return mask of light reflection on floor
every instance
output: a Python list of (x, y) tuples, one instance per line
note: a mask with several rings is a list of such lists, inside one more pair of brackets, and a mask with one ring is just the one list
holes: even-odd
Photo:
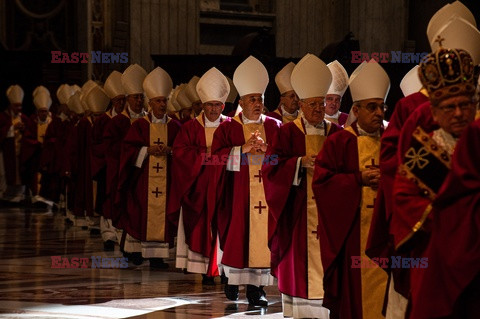
[(139, 318), (257, 318), (283, 318), (281, 311), (281, 297), (276, 287), (266, 287), (267, 295), (270, 304), (268, 308), (249, 307), (242, 287), (240, 291), (240, 300), (235, 303), (224, 298), (223, 287), (217, 277), (215, 286), (201, 286), (201, 275), (185, 274), (177, 269), (173, 269), (173, 255), (168, 261), (170, 265), (170, 270), (151, 270), (147, 261), (138, 267), (130, 263), (128, 269), (103, 269), (81, 268), (62, 269), (52, 268), (51, 256), (74, 257), (91, 259), (91, 256), (114, 257), (122, 257), (117, 245), (115, 252), (104, 252), (100, 235), (91, 235), (88, 230), (66, 225), (63, 218), (59, 213), (49, 216), (44, 211), (10, 207), (0, 202), (0, 242), (0, 318)]

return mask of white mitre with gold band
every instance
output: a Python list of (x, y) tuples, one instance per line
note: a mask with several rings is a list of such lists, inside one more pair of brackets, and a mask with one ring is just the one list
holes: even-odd
[(439, 28), (437, 32), (432, 39), (429, 39), (432, 52), (434, 52), (441, 47), (448, 48), (457, 48), (465, 50), (471, 55), (474, 65), (480, 64), (480, 31), (473, 25), (461, 17), (455, 16), (448, 20), (446, 24)]
[(300, 99), (304, 99), (316, 97), (325, 97), (332, 81), (332, 76), (330, 70), (324, 62), (315, 55), (307, 53), (297, 64), (294, 68), (291, 75), (291, 84)]
[(347, 72), (343, 66), (336, 60), (335, 60), (327, 65), (328, 69), (329, 68), (332, 75), (332, 81), (327, 93), (328, 94), (333, 94), (338, 95), (343, 97), (344, 94), (348, 86), (349, 77)]
[(385, 100), (388, 94), (390, 87), (390, 80), (387, 73), (385, 71), (373, 58), (369, 62), (365, 61), (360, 64), (354, 71), (350, 77), (349, 84), (353, 102), (374, 98), (379, 98)]
[(204, 103), (214, 101), (218, 101), (224, 103), (229, 95), (230, 91), (230, 85), (227, 79), (217, 68), (213, 67), (204, 74), (197, 83), (196, 90), (203, 104)]
[(6, 91), (6, 95), (10, 103), (13, 104), (17, 103), (21, 104), (23, 101), (24, 96), (24, 92), (22, 88), (18, 85), (11, 85)]
[(420, 91), (422, 87), (422, 84), (419, 77), (418, 72), (419, 65), (416, 65), (408, 72), (406, 74), (403, 78), (400, 83), (400, 87), (404, 96), (407, 96)]
[(50, 94), (44, 91), (39, 91), (41, 92), (37, 92), (33, 99), (33, 102), (37, 110), (39, 110), (44, 109), (49, 110), (52, 103), (52, 98), (51, 100)]
[(198, 76), (193, 76), (187, 84), (185, 91), (186, 97), (193, 103), (199, 100), (201, 100), (196, 90), (196, 88), (197, 84), (200, 79)]
[(292, 72), (295, 66), (295, 63), (291, 62), (290, 62), (286, 65), (276, 74), (275, 78), (275, 82), (280, 93), (280, 94), (284, 94), (286, 92), (294, 90), (290, 82)]
[(98, 85), (89, 90), (84, 99), (84, 100), (87, 105), (89, 110), (94, 113), (101, 113), (105, 112), (110, 102), (110, 99), (106, 93), (106, 92)]
[(137, 64), (133, 64), (128, 67), (123, 73), (121, 79), (122, 85), (124, 90), (127, 95), (140, 94), (144, 93), (143, 87), (143, 83), (147, 73), (141, 66)]
[(123, 74), (117, 71), (113, 71), (108, 77), (105, 82), (104, 87), (106, 94), (110, 97), (108, 98), (113, 99), (118, 96), (123, 96), (125, 95), (125, 91), (121, 81), (122, 75)]
[(435, 36), (439, 29), (447, 23), (452, 17), (456, 16), (462, 18), (471, 24), (475, 27), (477, 26), (474, 15), (464, 4), (459, 1), (456, 1), (452, 3), (444, 6), (435, 13), (430, 20), (427, 27), (427, 37), (431, 44), (431, 39), (435, 38)]
[(173, 85), (172, 79), (169, 75), (164, 69), (158, 67), (153, 70), (144, 78), (143, 85), (143, 89), (148, 99), (151, 99), (159, 97), (168, 97), (172, 89)]
[(269, 78), (268, 73), (265, 67), (259, 60), (252, 56), (250, 56), (240, 64), (236, 69), (233, 76), (233, 81), (238, 92), (241, 98), (242, 97), (249, 94), (261, 94), (263, 95), (269, 82)]

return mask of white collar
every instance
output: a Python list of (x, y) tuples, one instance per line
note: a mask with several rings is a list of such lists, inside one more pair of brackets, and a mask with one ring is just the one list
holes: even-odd
[(116, 109), (112, 107), (111, 113), (112, 117), (116, 116), (118, 113), (114, 110)]
[(165, 124), (167, 121), (167, 114), (163, 114), (165, 115), (161, 118), (156, 118), (152, 111), (151, 113), (152, 119), (152, 123), (155, 124), (160, 124), (158, 123)]
[(131, 110), (130, 105), (128, 105), (128, 110), (130, 117), (134, 119), (138, 119), (145, 116), (145, 114), (143, 110), (139, 113), (136, 113)]
[(62, 112), (61, 111), (60, 115), (57, 116), (62, 120), (62, 122), (68, 119), (68, 116), (66, 115)]
[(362, 129), (358, 123), (357, 121), (357, 127), (359, 135), (359, 136), (363, 136), (378, 137), (379, 139), (380, 135), (380, 129), (375, 132), (371, 133), (369, 133)]
[(293, 113), (290, 113), (286, 111), (283, 104), (281, 106), (282, 114), (283, 116), (287, 116), (296, 117), (298, 114), (298, 110)]
[(341, 112), (339, 111), (338, 111), (333, 115), (331, 115), (331, 116), (325, 113), (325, 117), (328, 118), (334, 119), (338, 119)]
[(263, 123), (265, 119), (265, 115), (263, 114), (261, 114), (259, 118), (256, 120), (250, 120), (245, 117), (243, 113), (242, 114), (242, 118), (243, 124), (258, 124)]
[(214, 121), (213, 122), (208, 120), (208, 119), (204, 114), (205, 123), (204, 121), (205, 127), (218, 127), (220, 124), (225, 118), (226, 117), (222, 114), (220, 114), (220, 116)]

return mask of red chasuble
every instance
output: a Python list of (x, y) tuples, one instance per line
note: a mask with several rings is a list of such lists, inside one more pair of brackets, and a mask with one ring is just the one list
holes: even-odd
[(169, 118), (166, 124), (152, 124), (150, 113), (148, 115), (134, 122), (123, 140), (120, 160), (118, 192), (116, 202), (126, 206), (123, 227), (131, 236), (141, 241), (150, 241), (167, 242), (172, 245), (176, 232), (175, 224), (166, 218), (167, 196), (170, 189), (170, 168), (171, 162), (170, 155), (157, 157), (147, 156), (143, 162), (141, 168), (135, 166), (138, 155), (142, 147), (148, 147), (158, 143), (162, 143), (172, 147), (175, 138), (180, 129), (180, 123)]
[(317, 204), (318, 211), (321, 253), (322, 262), (324, 270), (324, 289), (325, 293), (323, 306), (331, 310), (330, 318), (384, 318), (381, 314), (387, 278), (385, 272), (379, 268), (361, 268), (355, 265), (354, 259), (364, 260), (368, 258), (364, 253), (373, 210), (373, 202), (375, 193), (370, 187), (362, 186), (361, 171), (378, 162), (380, 147), (380, 138), (365, 136), (358, 136), (356, 121), (349, 127), (333, 135), (326, 140), (315, 162), (315, 171), (312, 186)]
[(340, 112), (338, 119), (328, 118), (327, 119), (333, 123), (334, 123), (342, 127), (344, 126), (348, 118), (348, 114), (346, 113)]
[(210, 150), (214, 132), (216, 128), (206, 128), (204, 122), (204, 116), (202, 112), (199, 116), (183, 125), (175, 140), (173, 148), (172, 180), (176, 182), (171, 185), (169, 196), (168, 218), (175, 224), (178, 220), (178, 213), (181, 205), (183, 209), (183, 219), (185, 234), (185, 239), (189, 249), (206, 257), (210, 258), (217, 237), (211, 236), (217, 232), (212, 232), (211, 225), (213, 216), (208, 214), (207, 205), (207, 189), (210, 176), (210, 172), (214, 167), (208, 163), (207, 146), (207, 136), (209, 140), (208, 151)]
[[(278, 279), (278, 286), (280, 291), (286, 295), (308, 299), (316, 299), (323, 298), (323, 271), (320, 259), (320, 250), (317, 232), (318, 219), (316, 206), (311, 189), (311, 178), (313, 174), (313, 169), (300, 168), (299, 177), (301, 181), (299, 186), (292, 185), (296, 169), (298, 158), (307, 155), (307, 142), (310, 155), (317, 155), (323, 143), (327, 136), (341, 130), (337, 125), (324, 121), (324, 135), (306, 135), (303, 118), (298, 118), (292, 122), (282, 125), (278, 138), (269, 152), (270, 158), (275, 155), (278, 160), (264, 164), (262, 171), (264, 179), (265, 192), (270, 214), (275, 218), (276, 228), (269, 240), (272, 257), (272, 272)], [(308, 205), (310, 194), (311, 205)], [(310, 248), (316, 248), (313, 252)]]
[[(281, 124), (278, 120), (261, 115), (264, 120), (263, 124), (243, 124), (241, 112), (238, 116), (224, 121), (215, 132), (212, 145), (212, 157), (215, 169), (209, 184), (208, 203), (215, 203), (220, 244), (223, 253), (222, 264), (236, 268), (270, 268), (270, 253), (268, 249), (268, 242), (269, 234), (274, 228), (274, 220), (268, 216), (267, 202), (255, 196), (263, 195), (263, 180), (261, 174), (261, 166), (264, 159), (263, 153), (247, 155), (257, 155), (253, 158), (244, 154), (240, 160), (241, 164), (239, 172), (226, 171), (226, 165), (227, 159), (234, 146), (241, 146), (245, 144), (245, 135), (250, 136), (249, 129), (261, 131), (265, 142), (271, 145), (276, 138)], [(259, 167), (255, 172), (252, 167)], [(261, 229), (254, 228), (261, 224)]]
[[(417, 92), (399, 100), (396, 105), (388, 126), (383, 134), (381, 139), (380, 162), (381, 179), (375, 203), (374, 212), (367, 245), (366, 254), (371, 258), (377, 257), (384, 258), (389, 258), (395, 254), (394, 246), (389, 234), (392, 206), (392, 198), (393, 184), (398, 166), (397, 150), (400, 133), (408, 117), (422, 104), (428, 102), (428, 97), (423, 93)], [(408, 298), (408, 284), (403, 289), (401, 283), (408, 283), (408, 279), (395, 272), (393, 276), (395, 280), (395, 290), (400, 293), (406, 298)]]
[(425, 255), (428, 259), (428, 267), (423, 269), (412, 269), (412, 309), (410, 318), (415, 319), (440, 318), (455, 315), (450, 318), (475, 318), (479, 315), (480, 263), (480, 239), (479, 235), (480, 223), (480, 149), (479, 145), (480, 137), (480, 121), (478, 120), (470, 125), (462, 135), (457, 144), (452, 160), (452, 167), (434, 203), (432, 234)]
[(116, 194), (117, 196), (119, 166), (121, 149), (121, 144), (131, 125), (137, 119), (132, 119), (129, 114), (126, 106), (126, 110), (112, 118), (112, 120), (108, 122), (103, 136), (103, 140), (105, 153), (106, 169), (106, 184), (105, 203), (103, 207), (103, 214), (105, 218), (111, 219), (114, 226), (119, 229), (123, 229), (122, 223), (125, 216), (125, 203), (123, 202), (118, 206), (115, 205)]

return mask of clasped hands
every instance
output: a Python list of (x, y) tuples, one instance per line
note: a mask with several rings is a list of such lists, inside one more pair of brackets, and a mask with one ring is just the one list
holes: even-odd
[(368, 186), (372, 188), (372, 189), (377, 191), (380, 178), (380, 169), (378, 168), (370, 168), (366, 170), (361, 172), (362, 176), (362, 182), (364, 186)]
[(251, 133), (251, 136), (242, 147), (242, 153), (249, 153), (252, 149), (257, 152), (260, 151), (264, 153), (268, 150), (267, 149), (268, 144), (261, 138), (261, 133), (257, 130), (253, 133)]
[(161, 144), (157, 145), (151, 146), (147, 148), (147, 154), (153, 156), (157, 157), (161, 156), (165, 156), (171, 153), (171, 147), (167, 146), (164, 144)]

